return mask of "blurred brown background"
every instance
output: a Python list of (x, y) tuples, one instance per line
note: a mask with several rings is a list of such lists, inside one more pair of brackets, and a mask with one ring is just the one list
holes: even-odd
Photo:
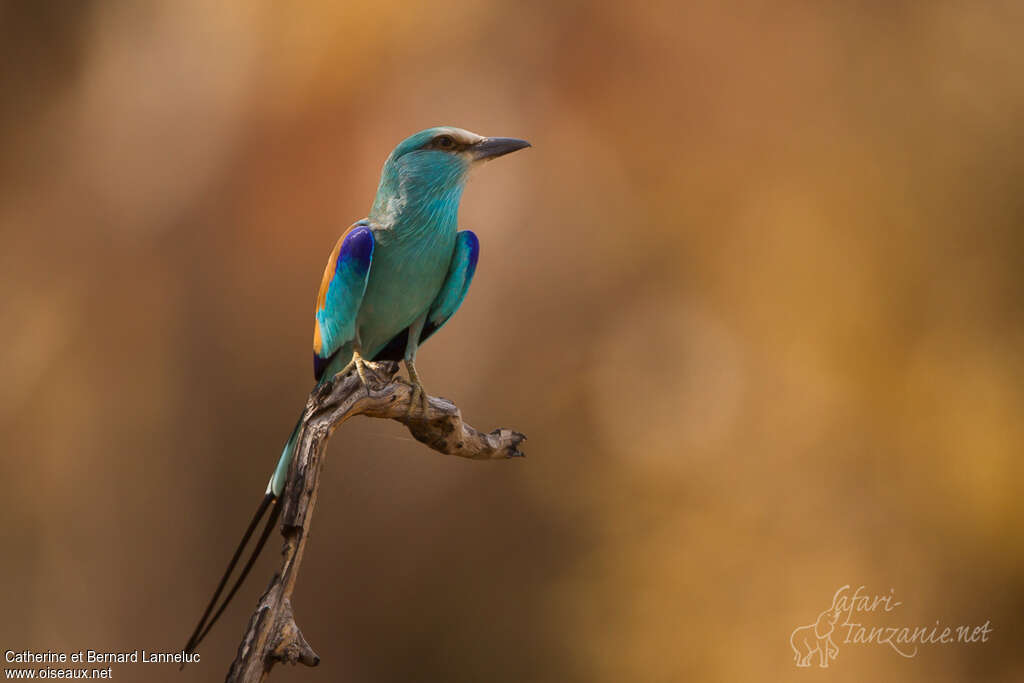
[[(441, 123), (532, 140), (534, 148), (487, 166), (470, 181), (459, 220), (482, 238), (481, 264), (464, 308), (419, 356), (428, 389), (456, 400), (477, 427), (516, 427), (530, 435), (525, 461), (480, 463), (442, 457), (417, 444), (396, 424), (360, 419), (336, 433), (295, 601), (299, 624), (324, 660), (319, 669), (275, 669), (271, 681), (651, 682), (693, 680), (1024, 680), (1024, 504), (1021, 499), (1024, 398), (1024, 78), (1020, 2), (586, 4), (582, 2), (139, 2), (1, 3), (0, 308), (0, 454), (3, 472), (0, 649), (176, 650), (182, 646), (255, 504), (311, 385), (312, 303), (328, 253), (343, 228), (368, 212), (384, 157), (405, 135)], [(906, 660), (884, 647), (843, 645), (830, 670), (794, 668), (789, 633), (814, 619), (844, 583), (903, 600), (896, 624), (993, 624), (988, 644), (933, 646)], [(256, 599), (277, 565), (277, 536), (250, 581), (183, 675), (170, 665), (116, 665), (114, 680), (221, 681)]]

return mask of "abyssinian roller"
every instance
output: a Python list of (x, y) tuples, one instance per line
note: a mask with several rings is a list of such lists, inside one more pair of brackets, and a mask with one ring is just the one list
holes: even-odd
[[(530, 146), (521, 139), (485, 137), (452, 126), (423, 130), (402, 141), (387, 158), (369, 216), (353, 224), (339, 239), (327, 262), (316, 303), (313, 343), (314, 375), (318, 383), (328, 382), (337, 374), (355, 370), (365, 383), (365, 361), (404, 360), (413, 389), (410, 411), (423, 408), (426, 394), (415, 364), (418, 348), (451, 318), (463, 302), (476, 269), (480, 244), (474, 232), (457, 230), (458, 209), (469, 171), (482, 163)], [(275, 504), (283, 491), (300, 427), (298, 423), (286, 444), (256, 512), (184, 651), (192, 653), (215, 623), (242, 584), (275, 525), (279, 511)], [(257, 526), (269, 509), (271, 514), (247, 562), (219, 608), (214, 609)]]

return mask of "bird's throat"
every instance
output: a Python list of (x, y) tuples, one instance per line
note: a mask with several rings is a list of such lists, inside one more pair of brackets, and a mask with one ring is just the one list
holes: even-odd
[(414, 186), (400, 187), (397, 192), (389, 193), (384, 196), (378, 196), (370, 216), (371, 221), (389, 234), (389, 238), (399, 241), (415, 240), (433, 237), (455, 232), (460, 201), (464, 185), (460, 183), (455, 186), (441, 190), (434, 188), (418, 188)]

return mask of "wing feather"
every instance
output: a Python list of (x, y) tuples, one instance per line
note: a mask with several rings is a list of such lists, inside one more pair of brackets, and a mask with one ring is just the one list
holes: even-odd
[(365, 223), (356, 223), (337, 242), (327, 263), (317, 299), (314, 334), (314, 374), (319, 381), (332, 355), (347, 343), (355, 339), (356, 321), (368, 280), (374, 247), (374, 238), (371, 230)]
[(474, 275), (479, 255), (479, 240), (473, 232), (468, 230), (458, 232), (455, 249), (446, 280), (432, 304), (420, 341), (420, 344), (444, 325), (456, 312), (465, 298)]

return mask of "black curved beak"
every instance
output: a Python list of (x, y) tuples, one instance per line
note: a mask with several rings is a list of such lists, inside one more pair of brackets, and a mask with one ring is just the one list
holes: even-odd
[(530, 143), (524, 140), (512, 138), (486, 138), (472, 146), (474, 160), (479, 161), (483, 161), (493, 159), (524, 148), (531, 147)]

